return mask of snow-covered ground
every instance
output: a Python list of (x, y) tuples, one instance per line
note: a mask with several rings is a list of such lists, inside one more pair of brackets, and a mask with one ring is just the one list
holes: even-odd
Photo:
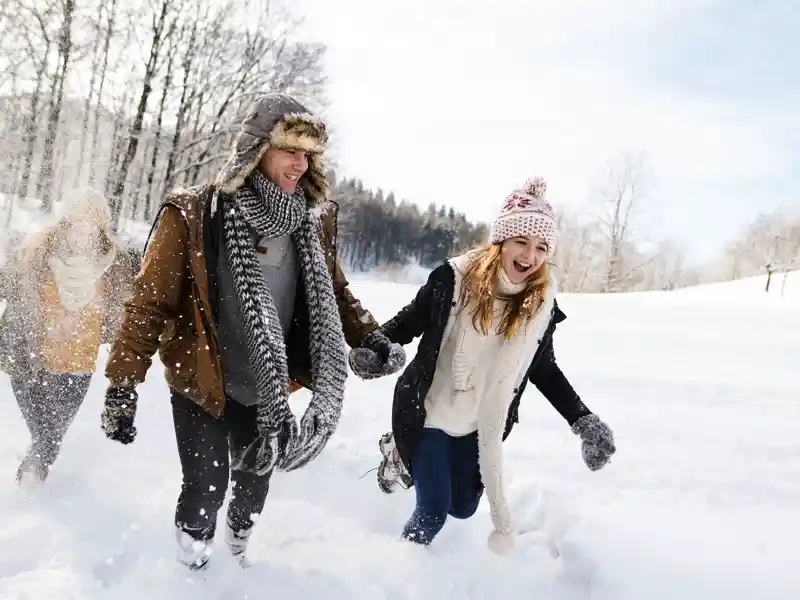
[[(190, 573), (175, 564), (172, 518), (181, 480), (166, 387), (157, 363), (140, 391), (137, 442), (127, 447), (105, 440), (100, 428), (105, 347), (98, 360), (98, 374), (46, 486), (33, 492), (16, 489), (13, 482), (18, 457), (29, 441), (5, 375), (0, 375), (0, 479), (0, 599), (255, 600), (265, 598), (374, 600), (474, 598), (585, 600), (797, 600), (800, 596), (797, 541), (800, 537), (800, 387), (797, 370), (800, 353), (800, 278), (788, 281), (784, 297), (763, 294), (763, 278), (675, 292), (610, 296), (563, 296), (561, 303), (569, 319), (559, 327), (555, 348), (561, 365), (590, 407), (614, 427), (619, 452), (606, 469), (592, 474), (581, 462), (578, 439), (533, 387), (525, 394), (519, 424), (504, 448), (513, 477), (509, 491), (520, 525), (535, 531), (520, 538), (516, 553), (504, 559), (491, 554), (484, 544), (491, 525), (485, 502), (473, 520), (450, 522), (430, 550), (399, 543), (398, 534), (415, 501), (410, 491), (385, 497), (377, 488), (373, 469), (378, 463), (377, 439), (389, 426), (393, 378), (371, 383), (350, 378), (343, 421), (325, 453), (305, 470), (276, 475), (252, 544), (253, 568), (242, 572), (229, 558), (220, 540), (208, 572)], [(416, 286), (356, 280), (355, 292), (382, 321), (413, 296)], [(306, 395), (294, 401), (298, 413), (305, 408)], [(554, 541), (561, 555), (554, 557), (547, 539)]]

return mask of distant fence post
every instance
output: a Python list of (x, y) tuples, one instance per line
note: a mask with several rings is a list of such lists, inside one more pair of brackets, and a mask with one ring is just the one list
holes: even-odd
[(766, 265), (767, 275), (768, 275), (766, 284), (765, 291), (768, 295), (769, 291), (771, 282), (771, 278), (773, 271), (773, 267), (772, 263), (767, 263)]

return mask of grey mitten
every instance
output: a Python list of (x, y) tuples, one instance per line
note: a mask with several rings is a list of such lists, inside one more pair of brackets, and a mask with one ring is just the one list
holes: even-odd
[(406, 359), (406, 355), (402, 346), (392, 342), (381, 329), (377, 329), (365, 336), (359, 348), (353, 348), (349, 354), (349, 363), (352, 370), (359, 378), (367, 380), (394, 374), (404, 366)]
[(232, 469), (249, 472), (261, 476), (271, 472), (283, 457), (290, 442), (298, 437), (298, 426), (294, 415), (289, 408), (288, 403), (285, 401), (273, 403), (262, 402), (257, 406), (256, 417), (256, 426), (258, 434), (255, 440), (232, 461)]
[(583, 459), (589, 469), (596, 471), (605, 466), (616, 451), (612, 430), (594, 414), (588, 414), (577, 420), (572, 427), (572, 432), (580, 436), (582, 443), (582, 453)]
[(311, 404), (307, 409), (301, 420), (299, 434), (296, 438), (292, 439), (277, 465), (279, 469), (286, 472), (294, 470), (308, 464), (322, 452), (334, 431), (335, 427), (323, 411)]

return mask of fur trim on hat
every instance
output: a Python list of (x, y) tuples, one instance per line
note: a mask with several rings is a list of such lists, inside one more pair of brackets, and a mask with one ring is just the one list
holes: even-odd
[(312, 153), (321, 154), (326, 150), (328, 139), (326, 127), (321, 120), (311, 115), (294, 113), (285, 115), (276, 124), (270, 133), (270, 143), (272, 147), (286, 149), (301, 149)]
[(257, 166), (268, 148), (293, 149), (301, 149), (309, 152), (308, 169), (300, 179), (300, 184), (304, 190), (309, 207), (314, 207), (325, 201), (330, 187), (322, 154), (326, 149), (328, 137), (325, 125), (319, 118), (307, 113), (284, 113), (276, 122), (269, 133), (269, 138), (260, 137), (249, 132), (247, 126), (238, 134), (230, 158), (219, 174), (215, 183), (217, 188), (224, 194), (233, 194), (243, 185), (246, 178)]

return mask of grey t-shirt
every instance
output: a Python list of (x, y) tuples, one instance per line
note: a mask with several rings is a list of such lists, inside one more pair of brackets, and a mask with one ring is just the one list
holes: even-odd
[[(221, 242), (218, 259), (218, 292), (219, 296), (218, 333), (224, 386), (227, 397), (247, 406), (258, 402), (256, 382), (252, 368), (245, 334), (225, 244)], [(255, 232), (251, 231), (253, 242), (257, 250), (256, 254), (266, 283), (270, 290), (286, 340), (292, 321), (296, 293), (296, 288), (300, 269), (295, 245), (290, 235), (277, 238), (264, 238), (260, 240)]]

